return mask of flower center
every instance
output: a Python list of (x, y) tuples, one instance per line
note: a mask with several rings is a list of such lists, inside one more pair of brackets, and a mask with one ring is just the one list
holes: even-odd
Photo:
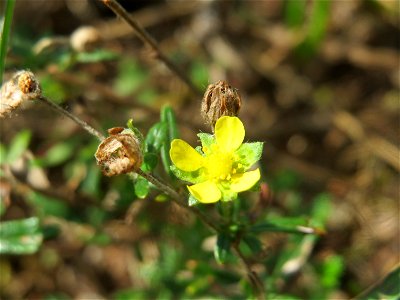
[[(218, 147), (212, 147), (211, 151), (206, 155), (205, 159), (205, 167), (208, 178), (218, 181), (223, 180), (229, 180), (231, 177), (233, 161), (231, 153), (226, 153), (219, 150)], [(215, 146), (217, 145), (212, 145)]]

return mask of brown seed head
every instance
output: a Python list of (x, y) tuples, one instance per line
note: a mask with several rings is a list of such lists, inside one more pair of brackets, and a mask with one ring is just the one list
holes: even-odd
[(221, 80), (216, 83), (209, 85), (203, 97), (201, 108), (201, 112), (204, 119), (213, 129), (216, 122), (221, 116), (237, 116), (238, 113), (241, 106), (241, 98), (236, 89), (227, 84), (227, 81)]
[(117, 127), (109, 129), (110, 136), (102, 141), (97, 150), (95, 156), (97, 163), (101, 168), (104, 175), (111, 176), (128, 173), (139, 169), (142, 163), (143, 159), (139, 141), (133, 133), (121, 129), (121, 127)]
[(38, 99), (41, 95), (41, 89), (38, 81), (35, 77), (33, 73), (29, 71), (24, 70), (16, 73), (14, 75), (9, 81), (4, 82), (1, 88), (0, 93), (0, 118), (8, 114), (17, 108), (25, 101)]

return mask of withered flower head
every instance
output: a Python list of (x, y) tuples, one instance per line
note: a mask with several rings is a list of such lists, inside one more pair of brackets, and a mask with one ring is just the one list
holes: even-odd
[(41, 89), (38, 81), (32, 72), (24, 70), (14, 73), (14, 76), (8, 81), (3, 84), (1, 88), (0, 95), (0, 117), (4, 116), (17, 108), (25, 101), (38, 99), (41, 95)]
[(222, 116), (237, 116), (239, 110), (241, 106), (241, 98), (236, 89), (227, 84), (227, 81), (221, 80), (216, 83), (209, 85), (203, 97), (201, 108), (202, 116), (207, 123), (213, 128), (217, 120)]
[(139, 169), (142, 163), (143, 159), (140, 143), (138, 139), (131, 130), (120, 127), (116, 127), (108, 130), (110, 136), (102, 141), (97, 150), (95, 156), (97, 163), (101, 168), (104, 175), (111, 176), (128, 173)]

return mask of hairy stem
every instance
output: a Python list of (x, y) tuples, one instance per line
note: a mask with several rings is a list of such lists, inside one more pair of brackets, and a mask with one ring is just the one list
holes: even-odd
[(37, 99), (39, 100), (50, 106), (51, 108), (62, 114), (66, 116), (75, 122), (90, 134), (96, 137), (101, 141), (105, 139), (105, 136), (81, 119), (64, 109), (58, 105), (57, 105), (47, 98), (43, 96), (42, 96)]
[(168, 68), (180, 78), (183, 82), (187, 84), (192, 91), (198, 96), (202, 96), (202, 92), (198, 89), (186, 74), (179, 69), (175, 63), (174, 63), (162, 52), (157, 43), (145, 29), (129, 15), (126, 11), (117, 1), (113, 0), (102, 0), (104, 4), (108, 6), (115, 14), (121, 18), (127, 23), (134, 29), (138, 36), (144, 43), (148, 45), (156, 52), (158, 59), (162, 61)]

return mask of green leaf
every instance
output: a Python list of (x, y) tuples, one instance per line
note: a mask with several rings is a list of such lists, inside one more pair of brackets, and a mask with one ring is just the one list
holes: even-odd
[(209, 76), (207, 67), (205, 64), (195, 61), (194, 61), (191, 67), (190, 72), (191, 77), (196, 86), (202, 90), (208, 85)]
[(62, 142), (55, 145), (48, 150), (45, 155), (40, 158), (35, 160), (35, 164), (36, 164), (42, 167), (49, 167), (58, 165), (68, 160), (74, 154), (75, 146), (72, 142), (66, 142), (62, 143)]
[(306, 5), (307, 4), (305, 0), (286, 0), (285, 3), (285, 23), (290, 27), (298, 27), (302, 25), (304, 20)]
[(245, 234), (247, 235), (243, 236), (242, 241), (251, 249), (254, 254), (259, 253), (262, 249), (262, 244), (260, 240), (254, 235)]
[(146, 81), (147, 75), (146, 71), (136, 62), (129, 59), (122, 59), (118, 67), (118, 74), (114, 82), (113, 86), (114, 90), (116, 90), (118, 94), (122, 96), (126, 96), (137, 90), (142, 84)]
[(31, 137), (31, 132), (27, 130), (22, 130), (24, 131), (19, 132), (13, 139), (10, 144), (8, 154), (5, 162), (10, 164), (17, 160), (25, 151), (28, 147)]
[(16, 220), (8, 221), (0, 223), (0, 254), (30, 254), (36, 252), (40, 246), (43, 238), (41, 233), (39, 231), (39, 221), (37, 217), (27, 218), (28, 219)]
[(212, 144), (216, 143), (215, 142), (215, 137), (213, 135), (206, 133), (198, 133), (197, 135), (199, 138), (201, 142), (203, 148), (210, 148)]
[(214, 248), (214, 256), (216, 260), (219, 264), (223, 264), (226, 260), (230, 251), (231, 240), (229, 236), (225, 233), (219, 233), (217, 237), (217, 241)]
[(142, 163), (141, 169), (146, 172), (149, 172), (155, 169), (158, 163), (158, 158), (157, 154), (149, 152), (148, 152), (144, 154), (143, 165)]
[(263, 143), (261, 142), (254, 142), (252, 143), (245, 143), (240, 146), (238, 150), (236, 150), (235, 155), (236, 153), (239, 157), (239, 161), (243, 166), (246, 171), (249, 168), (255, 163), (260, 160), (262, 154), (263, 148)]
[(344, 264), (343, 259), (341, 256), (337, 255), (329, 255), (325, 260), (322, 267), (321, 282), (325, 290), (329, 289), (333, 289), (337, 287), (339, 283), (339, 280), (343, 272), (344, 268)]
[(53, 76), (49, 75), (45, 75), (40, 78), (40, 84), (43, 91), (43, 94), (50, 99), (55, 103), (58, 104), (62, 103), (66, 100), (67, 96), (67, 91), (63, 84), (62, 84)]
[(28, 218), (20, 220), (16, 220), (1, 222), (0, 225), (0, 236), (2, 237), (17, 236), (27, 234), (31, 234), (37, 232), (39, 227), (39, 219), (36, 217), (30, 217), (32, 218)]
[(162, 108), (161, 113), (161, 120), (162, 122), (166, 122), (168, 125), (168, 131), (169, 139), (168, 143), (170, 144), (171, 141), (179, 137), (179, 131), (177, 126), (175, 113), (171, 107), (167, 105)]
[(34, 206), (36, 210), (38, 215), (42, 216), (46, 216), (51, 215), (65, 218), (69, 214), (68, 206), (66, 203), (60, 200), (40, 194), (35, 192), (30, 192), (27, 197), (30, 203)]
[(314, 202), (312, 210), (312, 225), (314, 226), (318, 226), (323, 227), (331, 213), (332, 208), (331, 201), (331, 196), (326, 193), (322, 193), (315, 197)]
[(118, 55), (114, 52), (103, 49), (99, 49), (91, 52), (80, 52), (76, 54), (75, 58), (77, 62), (84, 63), (92, 63), (110, 60), (112, 60), (118, 57)]
[[(3, 83), (3, 75), (5, 63), (5, 60), (8, 48), (9, 36), (10, 30), (11, 32), (13, 13), (14, 15), (15, 0), (9, 0), (6, 4), (5, 11), (3, 10), (4, 14), (1, 19), (2, 19), (2, 35), (0, 41), (0, 82)], [(3, 3), (2, 8), (4, 9), (4, 5)], [(4, 20), (3, 22), (3, 17), (4, 15)]]
[(306, 36), (302, 43), (301, 42), (295, 50), (296, 56), (304, 60), (309, 58), (313, 56), (316, 52), (318, 48), (324, 37), (329, 20), (330, 4), (331, 1), (314, 1), (313, 6), (309, 20), (308, 20)]
[(134, 190), (137, 197), (143, 199), (147, 196), (150, 190), (150, 184), (146, 179), (142, 177), (138, 177), (134, 185)]
[(168, 139), (168, 127), (167, 123), (163, 122), (158, 122), (150, 128), (148, 133), (145, 139), (146, 147), (146, 151), (155, 152), (159, 152), (162, 146)]
[(354, 299), (359, 300), (370, 300), (374, 299), (385, 300), (394, 300), (400, 298), (400, 284), (399, 286), (400, 278), (400, 266), (396, 266), (396, 268), (389, 273), (381, 280), (377, 283), (372, 286)]
[(250, 232), (256, 233), (265, 232), (282, 232), (300, 234), (316, 234), (321, 231), (319, 230), (305, 225), (304, 219), (294, 218), (280, 218), (278, 219), (269, 221), (256, 224), (250, 227)]

